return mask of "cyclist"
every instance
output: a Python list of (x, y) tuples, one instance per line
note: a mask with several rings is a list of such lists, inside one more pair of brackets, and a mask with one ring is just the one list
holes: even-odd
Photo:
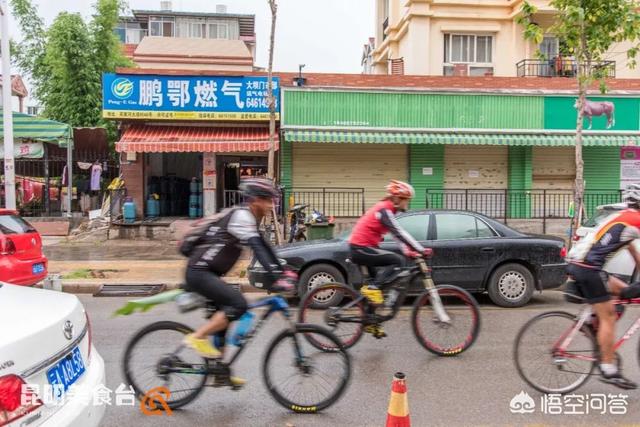
[[(406, 211), (410, 201), (416, 195), (412, 185), (401, 181), (391, 180), (386, 189), (387, 196), (371, 208), (358, 220), (349, 239), (351, 258), (354, 263), (368, 268), (372, 282), (361, 288), (361, 293), (374, 304), (378, 305), (384, 302), (381, 288), (393, 281), (405, 263), (405, 259), (397, 253), (380, 249), (379, 246), (385, 234), (389, 232), (401, 243), (403, 252), (408, 257), (414, 258), (429, 252), (399, 225), (395, 217), (396, 213)], [(378, 325), (366, 331), (384, 336), (382, 328)]]
[[(295, 273), (283, 271), (271, 246), (258, 232), (258, 223), (273, 209), (273, 199), (278, 193), (270, 180), (255, 178), (242, 180), (239, 188), (247, 204), (228, 209), (213, 217), (191, 251), (186, 272), (186, 289), (200, 294), (214, 302), (218, 310), (208, 321), (193, 333), (185, 337), (184, 343), (205, 358), (221, 358), (222, 352), (213, 345), (209, 337), (215, 334), (222, 336), (230, 322), (239, 319), (247, 310), (247, 303), (241, 292), (226, 284), (221, 277), (231, 269), (240, 257), (243, 246), (249, 246), (253, 251), (257, 259), (267, 272), (267, 279), (271, 281), (273, 290), (282, 291), (293, 290)], [(242, 385), (244, 380), (232, 377), (232, 385)]]
[(603, 381), (624, 389), (636, 389), (637, 384), (624, 377), (616, 365), (614, 350), (616, 312), (610, 294), (627, 298), (636, 297), (640, 292), (640, 283), (629, 286), (622, 280), (608, 274), (602, 269), (607, 260), (622, 249), (628, 249), (636, 264), (640, 268), (640, 254), (631, 243), (640, 237), (640, 185), (631, 185), (624, 193), (624, 197), (628, 202), (628, 208), (609, 216), (590, 236), (579, 242), (569, 256), (568, 274), (573, 277), (579, 290), (593, 308), (598, 318), (599, 324), (597, 335), (601, 358), (600, 367)]

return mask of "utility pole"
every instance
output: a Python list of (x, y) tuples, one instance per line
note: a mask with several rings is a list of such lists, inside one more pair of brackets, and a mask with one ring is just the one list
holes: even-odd
[(9, 8), (6, 0), (1, 0), (0, 8), (1, 22), (0, 20), (1, 32), (0, 51), (2, 63), (3, 93), (3, 108), (4, 174), (5, 196), (5, 208), (16, 210), (15, 169), (12, 112), (12, 89), (9, 34), (8, 21)]

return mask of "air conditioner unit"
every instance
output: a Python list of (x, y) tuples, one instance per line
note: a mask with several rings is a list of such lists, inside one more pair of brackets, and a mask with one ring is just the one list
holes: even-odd
[(172, 2), (167, 0), (164, 0), (160, 2), (160, 7), (161, 11), (171, 11), (172, 9)]
[(227, 5), (221, 4), (217, 4), (216, 7), (216, 13), (222, 14), (226, 14), (227, 12)]

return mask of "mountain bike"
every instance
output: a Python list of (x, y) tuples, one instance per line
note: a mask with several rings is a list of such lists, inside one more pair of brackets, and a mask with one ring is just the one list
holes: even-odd
[[(341, 341), (345, 348), (350, 348), (358, 342), (365, 332), (371, 333), (375, 338), (383, 338), (387, 335), (380, 332), (379, 325), (394, 318), (402, 307), (412, 282), (420, 279), (425, 289), (416, 299), (413, 305), (411, 320), (412, 330), (418, 342), (427, 350), (439, 356), (454, 356), (470, 348), (478, 336), (480, 328), (480, 314), (477, 302), (468, 292), (456, 286), (446, 285), (436, 286), (431, 277), (431, 271), (424, 258), (417, 258), (414, 265), (400, 268), (389, 284), (380, 286), (387, 289), (383, 306), (373, 303), (361, 293), (350, 287), (339, 283), (325, 284), (311, 290), (301, 301), (298, 320), (302, 323), (327, 325)], [(315, 304), (334, 298), (336, 293), (342, 297), (340, 302), (332, 307), (321, 309)], [(317, 348), (327, 348), (329, 343), (318, 341), (313, 336), (305, 335), (308, 341)], [(363, 277), (367, 276), (367, 270), (362, 267)]]
[[(295, 412), (312, 413), (326, 409), (338, 400), (346, 390), (351, 374), (350, 357), (334, 334), (322, 327), (294, 323), (288, 304), (281, 295), (268, 296), (248, 306), (251, 313), (260, 308), (265, 309), (261, 317), (241, 337), (236, 336), (237, 349), (228, 362), (203, 358), (183, 344), (184, 336), (193, 332), (192, 328), (184, 324), (171, 321), (160, 321), (149, 325), (136, 332), (126, 346), (123, 359), (124, 375), (140, 400), (157, 387), (167, 387), (170, 396), (165, 401), (169, 408), (174, 409), (187, 405), (201, 393), (205, 386), (239, 388), (230, 380), (231, 367), (260, 329), (264, 322), (274, 313), (281, 313), (289, 325), (268, 344), (262, 366), (263, 379), (270, 394), (281, 405)], [(206, 317), (210, 317), (216, 310), (214, 303), (194, 294), (186, 293), (179, 297), (182, 312), (205, 308)], [(328, 343), (330, 347), (319, 350), (309, 345), (302, 336), (311, 336), (315, 340)], [(212, 384), (206, 383), (209, 377), (213, 378)], [(216, 342), (220, 349), (225, 345)], [(225, 353), (230, 349), (228, 344)]]
[[(514, 361), (519, 375), (529, 385), (542, 393), (555, 394), (569, 393), (580, 387), (593, 375), (600, 375), (594, 372), (599, 362), (599, 351), (597, 341), (598, 319), (592, 311), (591, 306), (587, 305), (577, 315), (564, 311), (554, 311), (543, 313), (532, 318), (523, 326), (517, 335), (514, 346)], [(615, 344), (614, 348), (616, 352), (640, 329), (640, 316)], [(614, 303), (618, 319), (622, 316), (626, 305), (640, 305), (640, 298), (614, 299)], [(569, 291), (565, 296), (568, 301), (574, 303), (585, 303), (584, 299)], [(618, 366), (622, 362), (620, 356), (616, 354)]]

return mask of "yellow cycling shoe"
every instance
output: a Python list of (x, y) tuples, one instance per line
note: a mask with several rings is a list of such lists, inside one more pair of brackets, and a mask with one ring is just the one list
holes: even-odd
[(384, 301), (383, 294), (381, 290), (375, 287), (369, 287), (368, 285), (365, 285), (360, 289), (360, 293), (366, 298), (373, 304), (377, 305), (381, 305)]
[(212, 345), (209, 339), (199, 339), (194, 337), (192, 333), (184, 337), (183, 343), (190, 348), (197, 352), (202, 357), (211, 359), (220, 358), (222, 354), (217, 348)]
[(232, 376), (216, 375), (213, 382), (212, 387), (224, 387), (228, 386), (235, 390), (239, 390), (245, 385), (247, 381), (243, 378)]

